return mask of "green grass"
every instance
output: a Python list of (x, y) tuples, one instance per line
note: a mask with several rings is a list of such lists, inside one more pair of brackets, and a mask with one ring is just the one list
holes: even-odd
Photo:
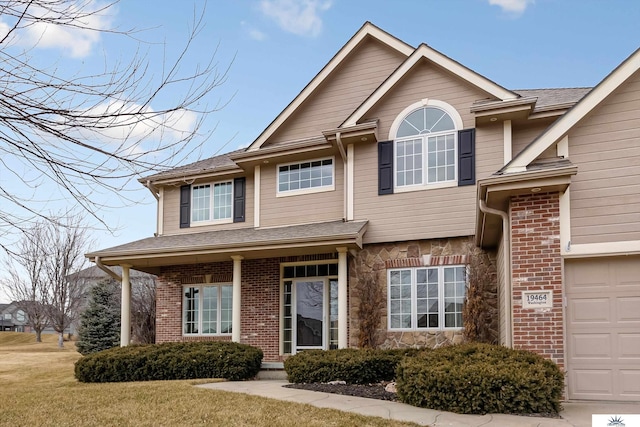
[(81, 384), (73, 377), (73, 364), (81, 356), (75, 350), (73, 343), (65, 343), (65, 349), (57, 349), (57, 336), (43, 336), (43, 343), (36, 343), (33, 334), (0, 332), (0, 397), (1, 407), (0, 426), (171, 426), (194, 425), (245, 426), (411, 426), (415, 424), (397, 422), (327, 409), (247, 395), (198, 388), (193, 386), (204, 381), (165, 381), (95, 384)]

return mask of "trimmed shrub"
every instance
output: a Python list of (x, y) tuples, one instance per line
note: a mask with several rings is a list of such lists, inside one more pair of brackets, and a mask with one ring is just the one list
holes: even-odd
[(394, 349), (390, 350), (372, 349), (340, 349), (338, 350), (313, 350), (301, 352), (288, 358), (284, 363), (284, 367), (290, 382), (295, 383), (324, 383), (337, 380), (344, 381), (349, 384), (371, 384), (394, 379), (397, 366), (401, 359), (408, 355), (414, 355), (423, 350), (413, 349)]
[(260, 349), (244, 344), (228, 342), (193, 342), (191, 343), (170, 343), (128, 346), (115, 348), (88, 355), (78, 360), (75, 365), (75, 377), (82, 382), (112, 382), (166, 380), (204, 378), (222, 378), (230, 380), (243, 380), (255, 377), (260, 369), (263, 354)]
[(403, 402), (416, 406), (467, 414), (503, 413), (512, 414), (558, 413), (563, 389), (564, 376), (556, 364), (551, 361), (529, 351), (509, 349), (505, 347), (485, 344), (463, 344), (438, 349), (420, 354), (416, 357), (403, 359), (397, 369), (397, 390), (399, 399)]

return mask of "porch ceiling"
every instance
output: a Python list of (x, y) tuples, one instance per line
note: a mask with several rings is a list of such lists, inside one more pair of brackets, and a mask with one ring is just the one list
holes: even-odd
[(157, 274), (160, 266), (225, 261), (230, 260), (230, 255), (240, 255), (250, 259), (335, 252), (337, 247), (362, 248), (362, 237), (366, 229), (367, 221), (333, 221), (329, 222), (269, 228), (250, 228), (213, 231), (147, 238), (122, 245), (85, 254), (88, 259), (95, 260), (97, 256), (103, 264), (111, 266), (126, 264), (137, 270)]

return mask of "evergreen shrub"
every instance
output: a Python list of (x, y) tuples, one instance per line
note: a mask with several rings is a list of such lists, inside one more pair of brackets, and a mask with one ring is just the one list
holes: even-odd
[(341, 349), (337, 350), (314, 350), (304, 351), (290, 357), (284, 362), (284, 367), (290, 382), (295, 383), (324, 383), (332, 381), (344, 381), (349, 384), (371, 384), (394, 379), (397, 365), (404, 356), (411, 356), (427, 350), (409, 349), (392, 349), (388, 350), (376, 349)]
[(528, 351), (511, 349), (501, 346), (485, 344), (462, 344), (433, 350), (401, 361), (397, 371), (397, 390), (399, 399), (403, 402), (416, 406), (459, 413), (470, 414), (502, 413), (509, 414), (557, 414), (561, 408), (560, 401), (564, 385), (564, 376), (556, 364), (540, 355)]
[(188, 343), (171, 343), (136, 345), (114, 348), (82, 357), (75, 363), (75, 377), (82, 382), (116, 382), (207, 378), (223, 378), (229, 380), (245, 380), (255, 377), (260, 369), (263, 353), (260, 349), (248, 345), (229, 342), (190, 342)]

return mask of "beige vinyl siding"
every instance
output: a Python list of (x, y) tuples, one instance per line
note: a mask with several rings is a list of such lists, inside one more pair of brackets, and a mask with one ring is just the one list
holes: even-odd
[(505, 256), (504, 239), (501, 237), (499, 241), (496, 262), (497, 279), (498, 301), (498, 333), (499, 331), (498, 339), (500, 344), (503, 345), (508, 346), (506, 334), (506, 328), (507, 308), (504, 303), (506, 290), (506, 281), (505, 262), (504, 258)]
[(363, 42), (333, 73), (287, 120), (269, 139), (265, 145), (269, 143), (300, 139), (320, 135), (322, 131), (337, 127), (367, 98), (406, 57), (394, 50), (377, 41), (369, 39)]
[[(429, 189), (378, 196), (377, 144), (364, 144), (355, 147), (355, 168), (354, 215), (355, 219), (369, 219), (369, 225), (364, 238), (364, 243), (375, 243), (419, 239), (442, 238), (473, 235), (475, 231), (476, 204), (476, 186), (470, 186)], [(503, 124), (498, 124), (476, 129), (476, 179), (487, 177), (500, 168), (503, 154)]]
[(427, 98), (446, 102), (453, 106), (461, 116), (465, 128), (475, 127), (475, 118), (470, 112), (470, 107), (473, 102), (479, 99), (488, 98), (488, 94), (423, 59), (374, 107), (364, 115), (365, 119), (370, 118), (379, 118), (379, 136), (380, 140), (388, 139), (389, 130), (394, 120), (399, 113), (411, 104)]
[[(194, 226), (187, 228), (180, 229), (180, 186), (168, 186), (164, 188), (164, 207), (163, 230), (163, 235), (194, 233), (206, 231), (235, 229), (242, 228), (253, 227), (254, 213), (254, 181), (253, 176), (246, 176), (246, 183), (245, 218), (245, 222), (222, 224), (199, 226)], [(211, 182), (223, 180), (218, 178)], [(206, 181), (201, 182), (206, 184)]]
[(573, 244), (640, 240), (640, 71), (629, 79), (606, 100), (572, 129), (569, 134), (569, 159), (578, 166), (578, 174), (572, 179), (571, 190), (571, 238)]
[(261, 227), (267, 227), (311, 223), (338, 220), (344, 218), (344, 172), (342, 161), (339, 156), (334, 158), (334, 166), (335, 190), (306, 194), (301, 194), (282, 197), (277, 197), (277, 176), (276, 171), (277, 165), (261, 166), (261, 188), (260, 195), (261, 199), (260, 222)]
[[(512, 126), (512, 156), (514, 157), (519, 154), (522, 150), (536, 138), (550, 125), (557, 119), (553, 117), (551, 118), (547, 118), (521, 122), (523, 121), (514, 122)], [(548, 158), (549, 153), (546, 151), (539, 157), (544, 158)], [(554, 147), (553, 155), (555, 156), (555, 147)]]

